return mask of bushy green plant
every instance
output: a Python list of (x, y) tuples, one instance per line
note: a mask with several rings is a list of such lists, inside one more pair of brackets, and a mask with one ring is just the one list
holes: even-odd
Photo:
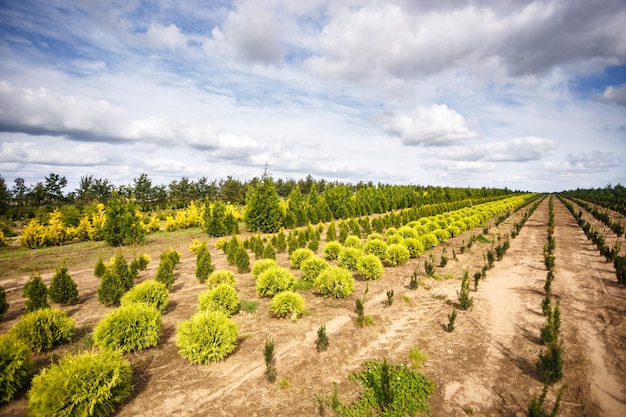
[(319, 352), (328, 350), (329, 345), (329, 341), (328, 337), (326, 333), (326, 328), (325, 324), (322, 324), (318, 329), (317, 334), (317, 338), (315, 342), (316, 346), (316, 350)]
[(165, 284), (168, 290), (172, 290), (171, 289), (176, 278), (174, 272), (175, 265), (174, 260), (170, 257), (162, 257), (161, 259), (154, 279), (159, 282)]
[(30, 415), (35, 417), (62, 416), (93, 416), (102, 417), (110, 415), (130, 394), (131, 390), (132, 370), (130, 363), (118, 351), (101, 351), (99, 352), (86, 352), (61, 358), (58, 363), (50, 365), (34, 377), (28, 395), (28, 406)]
[(196, 277), (201, 283), (205, 283), (210, 273), (213, 272), (213, 268), (211, 256), (208, 248), (206, 242), (202, 242), (196, 249)]
[(204, 291), (198, 295), (198, 312), (211, 311), (220, 311), (229, 316), (238, 312), (240, 307), (239, 297), (236, 289), (229, 284), (224, 283)]
[(70, 343), (75, 331), (75, 324), (74, 320), (68, 317), (66, 312), (50, 308), (36, 310), (21, 317), (19, 321), (12, 327), (9, 333), (25, 343), (32, 351), (37, 352), (45, 351), (64, 344)]
[(323, 249), (324, 257), (325, 259), (330, 260), (336, 260), (338, 257), (343, 248), (341, 244), (339, 242), (335, 241), (330, 241), (325, 244)]
[(6, 293), (3, 287), (1, 285), (0, 288), (0, 316), (6, 312), (9, 308), (9, 305), (6, 300)]
[(543, 407), (548, 391), (548, 384), (544, 384), (544, 386), (540, 397), (534, 396), (529, 405), (527, 415), (529, 417), (556, 417), (560, 408), (563, 393), (566, 386), (564, 386), (558, 391), (557, 395), (556, 400), (550, 412), (544, 411)]
[(457, 313), (456, 308), (453, 308), (452, 312), (448, 316), (448, 321), (447, 328), (446, 328), (448, 332), (452, 332), (454, 329), (455, 322), (457, 315)]
[(299, 248), (295, 250), (290, 254), (290, 262), (293, 267), (300, 270), (301, 263), (305, 260), (314, 256), (315, 255), (313, 251), (309, 249), (305, 248)]
[(169, 299), (169, 293), (166, 286), (162, 283), (152, 279), (141, 282), (121, 297), (121, 306), (126, 306), (130, 304), (140, 302), (150, 305), (162, 314), (165, 314)]
[(292, 321), (296, 321), (305, 311), (305, 302), (301, 295), (292, 291), (284, 291), (275, 295), (272, 299), (269, 307), (271, 311), (275, 313), (278, 317), (283, 318), (289, 317)]
[(225, 269), (219, 269), (212, 272), (209, 276), (207, 280), (207, 286), (210, 288), (215, 287), (221, 284), (225, 283), (235, 287), (237, 283), (237, 281), (232, 271)]
[(160, 256), (160, 260), (161, 262), (166, 259), (170, 259), (175, 267), (180, 261), (182, 254), (174, 249), (170, 248), (168, 248), (162, 252)]
[(412, 238), (405, 238), (403, 244), (408, 250), (411, 258), (414, 258), (424, 253), (424, 246), (421, 240), (418, 238), (410, 237)]
[(32, 366), (32, 361), (30, 351), (26, 344), (15, 337), (7, 335), (0, 335), (0, 404), (8, 402), (20, 391), (28, 385), (28, 379)]
[(276, 372), (274, 352), (274, 342), (270, 339), (266, 339), (263, 352), (265, 364), (266, 364), (265, 377), (268, 382), (274, 383), (276, 379)]
[(303, 273), (302, 279), (307, 282), (312, 284), (322, 270), (328, 268), (329, 265), (327, 261), (321, 258), (317, 257), (312, 257), (305, 260), (301, 263), (301, 269)]
[(94, 269), (94, 276), (100, 278), (103, 276), (106, 271), (106, 267), (102, 259), (102, 257), (99, 257)]
[(469, 276), (468, 271), (465, 271), (462, 278), (461, 286), (461, 290), (457, 293), (458, 295), (459, 305), (462, 310), (466, 310), (473, 305), (473, 299), (469, 295)]
[(110, 269), (113, 273), (117, 275), (122, 283), (125, 291), (129, 290), (134, 284), (134, 277), (132, 271), (131, 271), (127, 262), (120, 251), (114, 258)]
[(295, 282), (295, 278), (289, 270), (281, 267), (275, 267), (267, 269), (260, 274), (259, 275), (256, 280), (257, 288), (256, 293), (264, 297), (272, 297), (281, 292), (293, 289)]
[(545, 384), (551, 385), (561, 380), (563, 376), (563, 365), (564, 361), (563, 356), (564, 355), (563, 350), (562, 343), (558, 342), (548, 344), (545, 350), (539, 353), (539, 359), (537, 366), (540, 375)]
[(190, 319), (179, 323), (177, 327), (176, 341), (176, 345), (179, 349), (179, 354), (193, 363), (206, 364), (224, 359), (230, 353), (236, 348), (239, 329), (236, 323), (226, 315), (219, 311), (210, 311), (193, 314)]
[(357, 262), (357, 270), (365, 280), (376, 280), (382, 277), (384, 269), (382, 262), (376, 255), (372, 254), (366, 254), (359, 258)]
[(28, 313), (40, 309), (48, 308), (49, 306), (47, 300), (47, 288), (45, 284), (38, 273), (34, 273), (31, 277), (23, 289), (23, 296), (27, 298), (25, 306), (25, 311)]
[(235, 250), (234, 257), (234, 265), (236, 266), (239, 273), (245, 273), (250, 271), (250, 258), (248, 252), (240, 241)]
[(419, 286), (420, 280), (418, 273), (418, 268), (416, 267), (411, 276), (409, 284), (409, 288), (412, 290), (416, 290)]
[(57, 267), (49, 288), (48, 293), (49, 297), (53, 302), (65, 305), (73, 304), (78, 302), (78, 292), (76, 283), (72, 279), (69, 274), (65, 263), (63, 263)]
[(386, 292), (387, 298), (386, 302), (386, 306), (390, 307), (393, 303), (394, 290), (392, 289), (391, 289)]
[(103, 319), (99, 322), (94, 331), (94, 344), (102, 349), (117, 350), (124, 352), (138, 351), (155, 346), (157, 345), (161, 332), (161, 326), (162, 322), (161, 315), (157, 309), (145, 303), (130, 303), (106, 314)]
[(356, 271), (357, 269), (358, 260), (363, 256), (363, 250), (352, 247), (344, 247), (339, 254), (338, 259), (340, 266), (351, 271)]
[(325, 296), (332, 296), (336, 298), (344, 298), (350, 295), (354, 290), (354, 279), (351, 272), (347, 269), (335, 266), (329, 266), (329, 268), (322, 270), (314, 282), (314, 286), (317, 292)]
[(364, 252), (367, 254), (373, 254), (381, 260), (386, 259), (387, 255), (387, 250), (388, 246), (386, 242), (378, 238), (369, 239), (369, 237), (364, 246)]
[(97, 293), (99, 302), (107, 306), (118, 305), (125, 291), (123, 284), (119, 277), (111, 270), (107, 269), (101, 280)]
[(357, 236), (353, 235), (349, 235), (346, 239), (344, 243), (344, 247), (350, 247), (362, 250), (363, 248), (363, 244), (362, 239)]
[(405, 263), (409, 261), (410, 257), (410, 253), (408, 249), (402, 244), (392, 244), (388, 246), (386, 262), (391, 266), (397, 266)]
[(253, 265), (251, 271), (252, 274), (255, 278), (259, 275), (265, 270), (271, 267), (277, 267), (278, 265), (275, 259), (263, 259), (256, 261)]
[(424, 250), (428, 250), (433, 248), (439, 244), (439, 240), (438, 240), (437, 236), (432, 233), (429, 233), (425, 234), (420, 237), (424, 246)]
[(263, 259), (271, 259), (275, 260), (276, 258), (276, 252), (272, 244), (268, 243), (264, 248), (263, 253)]

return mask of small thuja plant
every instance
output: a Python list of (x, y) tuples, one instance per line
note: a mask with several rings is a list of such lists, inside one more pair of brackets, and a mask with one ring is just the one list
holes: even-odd
[(355, 310), (357, 315), (356, 322), (357, 326), (362, 327), (364, 326), (365, 322), (364, 307), (364, 303), (361, 299), (361, 298), (357, 297), (356, 299), (355, 306)]
[(547, 317), (547, 321), (545, 325), (541, 328), (541, 338), (542, 342), (546, 345), (557, 342), (560, 331), (560, 302), (557, 300), (555, 307), (553, 309), (549, 309)]
[(543, 314), (548, 318), (551, 314), (551, 293), (547, 292), (542, 301), (541, 305)]
[(275, 364), (274, 349), (274, 345), (273, 340), (267, 339), (265, 343), (264, 349), (263, 353), (266, 367), (265, 373), (265, 377), (268, 382), (273, 383), (276, 381), (276, 376), (277, 374)]
[(466, 310), (473, 305), (473, 299), (469, 295), (469, 275), (466, 270), (463, 275), (461, 285), (461, 289), (458, 295), (459, 305), (462, 310)]
[(48, 292), (49, 297), (53, 302), (65, 305), (74, 304), (78, 301), (78, 295), (77, 286), (70, 276), (64, 260), (57, 268), (51, 282)]
[(527, 417), (556, 417), (560, 408), (563, 392), (567, 386), (563, 386), (558, 392), (555, 402), (551, 411), (550, 412), (544, 411), (543, 406), (547, 395), (548, 389), (548, 385), (545, 383), (541, 395), (538, 397), (534, 395), (528, 407)]
[(392, 289), (391, 289), (386, 292), (387, 298), (386, 302), (386, 306), (391, 306), (393, 303), (394, 290)]
[(415, 290), (419, 287), (420, 280), (418, 275), (417, 270), (415, 270), (412, 275), (409, 283), (409, 287), (410, 289)]
[(493, 250), (489, 250), (487, 253), (487, 263), (488, 269), (492, 269), (495, 261), (495, 254)]
[(430, 258), (430, 260), (425, 260), (424, 264), (425, 272), (427, 276), (433, 276), (435, 271), (434, 260), (434, 255), (431, 251)]
[(448, 319), (447, 330), (448, 332), (452, 332), (454, 329), (454, 325), (457, 314), (456, 308), (453, 308), (452, 313), (448, 315)]
[(328, 337), (326, 333), (326, 328), (325, 324), (321, 324), (317, 332), (317, 338), (315, 342), (316, 346), (316, 350), (319, 352), (325, 351), (328, 349), (329, 345), (329, 341)]
[(446, 266), (448, 261), (447, 250), (445, 246), (444, 246), (440, 260), (440, 262), (439, 266), (442, 268)]
[(455, 250), (453, 247), (452, 252), (453, 256), (453, 260), (455, 260), (456, 261), (457, 259), (457, 255)]
[(482, 271), (476, 271), (474, 275), (474, 290), (476, 293), (478, 286), (479, 282), (482, 277)]
[(47, 308), (50, 306), (47, 301), (48, 295), (48, 289), (38, 273), (35, 273), (30, 279), (23, 289), (23, 296), (27, 298), (25, 309), (26, 313), (32, 312), (36, 310)]

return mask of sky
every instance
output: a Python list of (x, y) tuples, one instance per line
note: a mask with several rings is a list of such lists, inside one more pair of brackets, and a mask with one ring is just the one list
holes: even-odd
[(10, 187), (17, 176), (32, 185), (52, 172), (68, 178), (67, 192), (78, 187), (80, 177), (90, 175), (124, 185), (146, 172), (156, 186), (184, 177), (218, 179), (230, 176), (243, 180), (261, 176), (266, 168), (274, 178), (302, 178), (308, 175), (331, 181), (470, 187), (494, 187), (543, 192), (626, 184), (626, 0), (472, 0), (189, 0), (135, 1), (95, 0), (0, 0), (0, 173)]

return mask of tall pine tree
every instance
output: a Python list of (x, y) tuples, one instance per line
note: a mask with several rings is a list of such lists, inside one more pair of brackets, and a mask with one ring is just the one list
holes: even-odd
[(246, 207), (244, 215), (244, 221), (248, 229), (253, 232), (274, 233), (280, 229), (283, 221), (283, 214), (279, 202), (278, 196), (274, 182), (265, 172), (262, 179), (254, 182), (249, 186), (246, 197)]

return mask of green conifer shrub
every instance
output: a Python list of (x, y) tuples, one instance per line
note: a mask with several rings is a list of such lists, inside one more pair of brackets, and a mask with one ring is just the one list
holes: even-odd
[(238, 312), (240, 307), (240, 303), (238, 294), (235, 288), (225, 282), (212, 288), (206, 290), (198, 295), (198, 303), (197, 312), (213, 311), (220, 311), (229, 316)]
[(457, 293), (458, 295), (459, 305), (462, 310), (466, 310), (473, 305), (473, 299), (469, 295), (469, 276), (468, 271), (465, 271), (462, 278), (461, 286), (461, 290)]
[(223, 269), (219, 269), (212, 272), (207, 279), (207, 286), (210, 288), (215, 287), (221, 284), (225, 283), (230, 285), (234, 288), (237, 284), (237, 282), (233, 272), (229, 270)]
[(562, 342), (555, 342), (547, 345), (546, 350), (539, 353), (539, 359), (537, 366), (540, 375), (544, 383), (548, 385), (552, 385), (562, 379), (563, 375), (563, 370), (562, 370), (564, 361), (563, 354), (564, 356)]
[(131, 303), (116, 309), (106, 314), (103, 319), (99, 322), (94, 331), (94, 344), (101, 349), (118, 350), (125, 352), (138, 351), (156, 346), (160, 337), (162, 320), (161, 315), (157, 309), (146, 303), (138, 302), (140, 303)]
[(235, 251), (235, 256), (234, 263), (239, 273), (245, 273), (250, 272), (250, 258), (248, 253), (241, 242), (237, 245), (237, 249)]
[(129, 397), (131, 391), (132, 369), (130, 364), (123, 356), (121, 352), (113, 351), (94, 351), (65, 356), (45, 369), (38, 375), (34, 377), (28, 395), (28, 404), (29, 414), (35, 417), (62, 416), (86, 416), (103, 417), (112, 414), (117, 406)]
[(195, 313), (191, 318), (178, 324), (175, 344), (179, 349), (179, 354), (188, 360), (192, 363), (205, 364), (222, 360), (236, 348), (239, 329), (236, 323), (226, 315), (219, 311), (209, 311), (207, 312)]
[(330, 260), (336, 260), (338, 257), (342, 249), (342, 245), (338, 242), (334, 241), (330, 241), (325, 244), (323, 249), (324, 257), (325, 259)]
[(322, 270), (314, 282), (314, 286), (319, 294), (326, 296), (332, 296), (336, 298), (344, 298), (350, 295), (354, 290), (354, 279), (351, 272), (347, 269), (335, 266), (329, 266), (329, 268)]
[(75, 331), (75, 321), (67, 316), (67, 312), (50, 308), (46, 308), (33, 311), (22, 316), (18, 322), (12, 327), (9, 333), (25, 343), (33, 352), (39, 352), (51, 349), (57, 346), (63, 345), (71, 342)]
[(160, 262), (155, 276), (155, 280), (164, 284), (165, 284), (168, 290), (172, 290), (171, 289), (176, 278), (174, 272), (175, 265), (174, 260), (170, 257), (165, 257), (160, 260)]
[(386, 242), (381, 239), (377, 238), (369, 239), (369, 237), (364, 246), (364, 252), (367, 254), (373, 254), (377, 256), (381, 260), (386, 259), (388, 246)]
[(456, 317), (457, 317), (457, 313), (456, 308), (453, 308), (452, 312), (448, 316), (448, 321), (447, 328), (446, 328), (448, 332), (452, 332), (454, 329)]
[(169, 294), (166, 285), (153, 279), (149, 279), (138, 284), (121, 297), (121, 306), (123, 307), (133, 303), (144, 303), (150, 305), (162, 314), (166, 311), (169, 300)]
[(355, 235), (352, 235), (347, 237), (344, 243), (344, 247), (350, 247), (355, 248), (361, 250), (363, 249), (363, 243), (360, 237), (359, 237)]
[(340, 266), (347, 269), (351, 271), (356, 271), (357, 269), (358, 260), (363, 256), (363, 250), (352, 247), (344, 247), (339, 254), (338, 259)]
[(6, 293), (3, 287), (1, 285), (0, 288), (0, 316), (1, 316), (9, 309), (9, 305), (6, 300)]
[(256, 279), (257, 286), (256, 293), (263, 297), (271, 297), (283, 291), (292, 290), (295, 283), (295, 278), (289, 270), (281, 267), (275, 267), (264, 270)]
[(125, 291), (121, 279), (112, 271), (107, 269), (107, 270), (101, 279), (99, 289), (98, 287), (97, 293), (99, 302), (106, 306), (111, 306), (118, 305)]
[(263, 259), (271, 259), (275, 260), (276, 258), (276, 253), (275, 249), (271, 243), (269, 243), (264, 247), (262, 255)]
[(412, 238), (404, 238), (403, 245), (409, 250), (410, 258), (414, 258), (424, 253), (424, 246), (422, 242), (419, 238), (415, 238), (411, 237)]
[(55, 276), (53, 276), (48, 293), (49, 297), (53, 302), (65, 305), (73, 304), (78, 302), (78, 292), (76, 283), (72, 279), (64, 262), (56, 268)]
[(205, 283), (209, 275), (213, 270), (212, 259), (208, 248), (205, 241), (199, 245), (196, 251), (196, 277), (201, 283)]
[(391, 266), (397, 266), (405, 263), (409, 261), (410, 257), (410, 253), (408, 249), (402, 244), (392, 244), (388, 246), (386, 262)]
[(276, 379), (276, 372), (274, 352), (274, 344), (272, 339), (266, 339), (263, 352), (265, 362), (266, 366), (266, 369), (264, 374), (267, 381), (271, 383), (274, 383)]
[(94, 269), (94, 276), (98, 278), (102, 277), (106, 271), (106, 267), (102, 259), (102, 257), (99, 257)]
[(313, 283), (321, 271), (329, 266), (328, 262), (322, 258), (316, 257), (311, 257), (304, 260), (301, 264), (301, 268), (300, 268), (303, 273), (302, 278), (305, 282)]
[(391, 289), (386, 292), (387, 298), (386, 302), (386, 306), (391, 306), (393, 303), (394, 290), (392, 289)]
[(425, 234), (420, 237), (424, 246), (424, 250), (428, 250), (433, 248), (439, 244), (439, 241), (437, 237), (432, 233), (428, 233), (426, 234)]
[(319, 352), (325, 351), (328, 349), (329, 345), (329, 341), (328, 337), (326, 333), (326, 328), (325, 324), (322, 324), (318, 329), (317, 334), (317, 338), (315, 342), (316, 346), (316, 350)]
[(328, 242), (335, 241), (337, 238), (335, 220), (334, 222), (334, 218), (329, 224), (326, 235), (326, 242)]
[(305, 260), (309, 258), (316, 256), (313, 251), (307, 248), (299, 248), (295, 250), (290, 254), (290, 262), (293, 267), (300, 270), (301, 263)]
[(275, 242), (271, 242), (274, 247), (277, 253), (284, 253), (287, 249), (287, 241), (286, 236), (284, 232), (284, 229), (281, 229), (275, 236)]
[(47, 288), (45, 284), (38, 273), (34, 273), (31, 277), (23, 289), (23, 296), (27, 298), (25, 306), (25, 311), (28, 313), (40, 309), (48, 308), (49, 306), (47, 300), (48, 295), (47, 292)]
[(357, 262), (357, 270), (365, 280), (377, 280), (382, 277), (384, 269), (382, 262), (376, 255), (372, 254), (366, 254), (359, 258)]
[(118, 276), (123, 286), (125, 291), (129, 290), (134, 284), (134, 277), (132, 271), (131, 271), (127, 262), (120, 251), (114, 258), (112, 264), (110, 268), (114, 274)]
[(272, 299), (269, 307), (271, 311), (275, 313), (277, 317), (284, 318), (289, 317), (292, 321), (296, 321), (305, 311), (305, 302), (301, 295), (292, 291), (284, 291), (275, 295)]
[(252, 275), (256, 278), (261, 273), (265, 270), (271, 267), (277, 267), (278, 265), (275, 259), (263, 259), (256, 261), (253, 265), (251, 271)]
[(32, 367), (32, 362), (30, 350), (26, 344), (15, 337), (7, 335), (0, 335), (0, 404), (8, 402), (19, 392), (27, 386), (29, 377)]

